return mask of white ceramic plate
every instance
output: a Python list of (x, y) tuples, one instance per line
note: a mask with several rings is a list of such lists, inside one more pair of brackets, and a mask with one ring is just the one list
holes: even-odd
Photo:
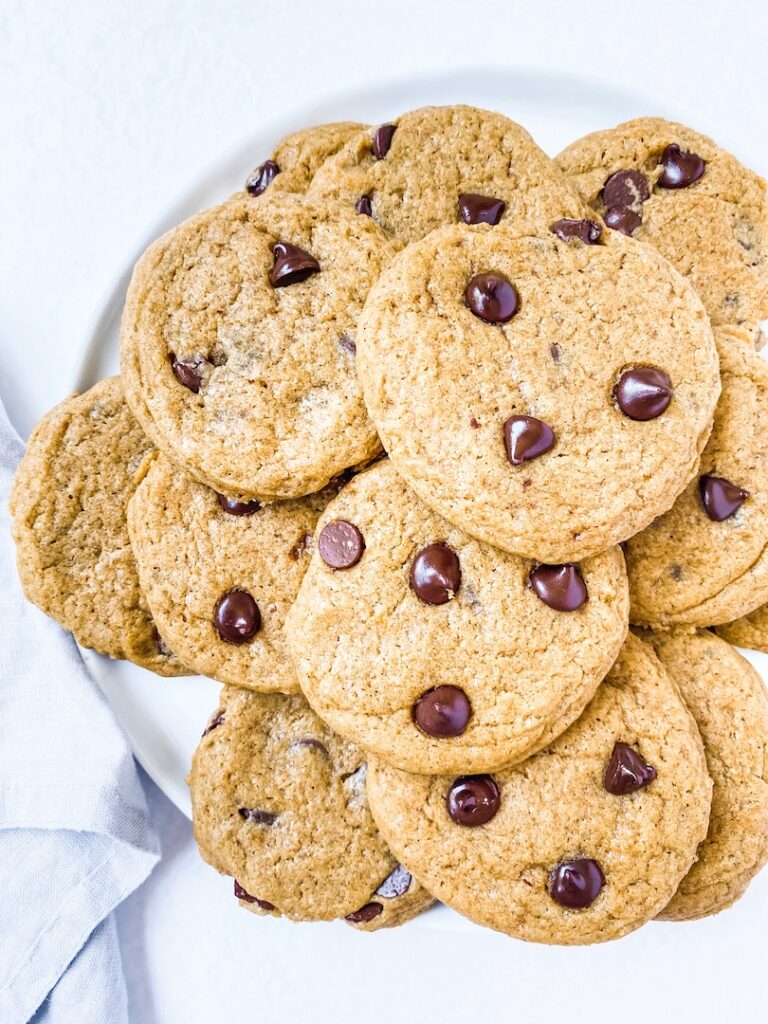
[[(309, 125), (338, 120), (355, 120), (376, 125), (409, 109), (424, 105), (462, 102), (498, 110), (523, 124), (548, 153), (556, 153), (568, 142), (584, 133), (644, 114), (658, 114), (686, 121), (717, 138), (754, 166), (748, 154), (739, 151), (717, 127), (707, 124), (705, 112), (695, 118), (646, 96), (630, 93), (599, 81), (532, 72), (498, 71), (466, 71), (387, 85), (336, 97), (309, 106), (293, 115), (263, 126), (213, 167), (171, 207), (161, 222), (148, 227), (145, 245), (188, 216), (209, 205), (220, 201), (242, 186), (249, 171), (270, 153), (280, 137)], [(192, 753), (210, 713), (216, 707), (219, 684), (200, 677), (165, 679), (127, 663), (114, 661), (83, 650), (88, 667), (120, 717), (138, 760), (157, 784), (185, 815), (191, 816), (190, 799), (185, 779)], [(98, 380), (117, 371), (119, 319), (132, 266), (142, 250), (131, 254), (104, 300), (84, 351), (74, 387), (83, 391)], [(442, 912), (425, 916), (425, 920), (443, 927), (460, 926), (458, 916)], [(768, 679), (768, 656), (748, 652), (749, 659)]]

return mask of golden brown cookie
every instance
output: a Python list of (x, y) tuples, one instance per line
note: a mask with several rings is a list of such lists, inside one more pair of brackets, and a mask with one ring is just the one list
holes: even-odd
[(765, 181), (707, 137), (681, 124), (646, 116), (586, 136), (569, 145), (556, 159), (580, 194), (611, 227), (654, 245), (695, 286), (714, 324), (741, 324), (757, 340), (759, 322), (768, 316), (768, 204)]
[(587, 558), (636, 533), (668, 508), (693, 475), (709, 431), (719, 388), (718, 361), (709, 321), (692, 288), (654, 249), (618, 235), (592, 245), (555, 235), (513, 237), (510, 230), (459, 226), (440, 229), (396, 256), (370, 291), (359, 330), (357, 364), (368, 410), (398, 471), (434, 510), (475, 537), (522, 556), (557, 563)]
[(363, 130), (364, 125), (354, 122), (335, 122), (311, 127), (288, 135), (279, 142), (269, 159), (259, 164), (249, 176), (244, 187), (244, 192), (255, 198), (267, 191), (276, 192), (305, 193), (318, 169), (327, 158), (333, 155), (353, 137)]
[(402, 923), (424, 910), (433, 900), (391, 854), (376, 827), (367, 804), (365, 785), (366, 766), (363, 752), (330, 732), (300, 697), (223, 688), (219, 709), (213, 716), (194, 755), (190, 777), (195, 836), (204, 859), (222, 873), (235, 877), (235, 893), (242, 905), (255, 912), (308, 921), (343, 918), (365, 931)]
[(746, 334), (739, 328), (718, 328), (715, 333), (721, 362), (722, 392), (715, 413), (714, 426), (696, 475), (671, 509), (626, 543), (625, 554), (630, 584), (631, 618), (634, 623), (659, 626), (680, 625), (706, 626), (723, 623), (750, 612), (768, 600), (768, 365), (753, 349)]
[(762, 605), (754, 611), (732, 622), (721, 624), (716, 627), (716, 633), (732, 644), (743, 648), (756, 650), (768, 653), (768, 605)]
[(19, 572), (26, 597), (69, 630), (80, 644), (117, 659), (128, 659), (161, 675), (178, 675), (186, 672), (159, 637), (140, 588), (138, 573), (129, 542), (125, 511), (142, 464), (151, 446), (127, 407), (118, 377), (100, 382), (86, 393), (70, 397), (46, 414), (34, 430), (16, 474), (10, 501)]
[(199, 480), (223, 492), (268, 501), (313, 493), (346, 468), (368, 460), (380, 450), (375, 429), (366, 415), (354, 365), (356, 324), (369, 288), (395, 249), (371, 219), (346, 210), (313, 204), (303, 197), (278, 193), (255, 202), (246, 197), (203, 212), (165, 235), (148, 249), (134, 271), (122, 322), (121, 355), (127, 399), (138, 419), (161, 450)]
[(688, 920), (718, 913), (740, 898), (755, 875), (768, 860), (768, 696), (762, 679), (747, 661), (722, 640), (707, 632), (694, 633), (679, 631), (668, 633), (643, 633), (678, 686), (703, 738), (708, 772), (714, 783), (709, 832), (698, 850), (697, 859), (669, 904), (658, 916), (667, 920)]
[(521, 126), (500, 114), (468, 106), (458, 106), (426, 107), (405, 114), (391, 123), (361, 130), (335, 155), (325, 161), (312, 179), (310, 194), (324, 200), (337, 200), (372, 216), (385, 230), (406, 244), (419, 239), (437, 227), (459, 223), (513, 224), (518, 231), (544, 230), (561, 218), (583, 218), (585, 206), (560, 170)]
[(631, 635), (614, 667), (581, 718), (547, 748), (521, 764), (490, 776), (418, 776), (399, 771), (376, 757), (369, 765), (367, 790), (374, 817), (394, 853), (434, 895), (474, 921), (528, 941), (562, 944), (587, 944), (621, 937), (655, 916), (666, 906), (695, 859), (697, 846), (707, 833), (712, 784), (707, 774), (701, 739), (673, 681), (650, 649)]

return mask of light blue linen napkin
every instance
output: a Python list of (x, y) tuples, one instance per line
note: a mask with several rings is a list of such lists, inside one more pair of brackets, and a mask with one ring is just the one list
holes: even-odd
[(127, 1020), (126, 994), (113, 911), (149, 874), (160, 855), (137, 772), (125, 737), (103, 695), (88, 674), (72, 637), (25, 600), (18, 580), (7, 505), (11, 477), (24, 449), (0, 405), (0, 1023), (74, 1024), (124, 1024)]

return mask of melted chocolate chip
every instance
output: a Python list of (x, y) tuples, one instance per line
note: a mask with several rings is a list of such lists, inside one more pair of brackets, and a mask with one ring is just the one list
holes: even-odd
[(266, 911), (274, 911), (276, 906), (265, 900), (259, 899), (251, 895), (234, 879), (234, 895), (240, 900), (244, 902), (257, 905), (262, 909)]
[(387, 899), (397, 898), (403, 895), (410, 889), (412, 881), (412, 877), (409, 871), (401, 865), (398, 865), (377, 888), (375, 894)]
[(470, 224), (486, 223), (494, 226), (498, 224), (505, 209), (505, 202), (499, 199), (472, 193), (461, 193), (458, 202), (460, 216), (465, 223)]
[(207, 360), (200, 358), (189, 360), (178, 360), (174, 353), (169, 353), (169, 359), (173, 374), (180, 383), (194, 393), (199, 393), (202, 382), (202, 375), (199, 371), (202, 366), (207, 364)]
[(320, 741), (311, 737), (304, 737), (291, 742), (290, 749), (301, 748), (309, 748), (316, 749), (322, 752), (323, 754), (328, 755), (328, 748)]
[(630, 419), (638, 421), (647, 421), (658, 417), (668, 408), (673, 395), (673, 390), (669, 376), (662, 371), (651, 367), (638, 367), (622, 373), (615, 389), (615, 399), (622, 413)]
[(261, 623), (261, 616), (257, 603), (250, 593), (244, 590), (234, 589), (223, 595), (216, 606), (214, 614), (214, 624), (220, 638), (225, 642), (237, 645), (245, 643), (251, 640), (259, 630)]
[(465, 827), (475, 827), (488, 823), (496, 814), (500, 805), (500, 792), (496, 782), (491, 775), (459, 776), (451, 785), (446, 798), (447, 811), (452, 820)]
[(606, 181), (603, 187), (602, 194), (603, 203), (606, 208), (619, 207), (638, 209), (650, 196), (650, 191), (647, 178), (640, 171), (632, 169), (616, 171)]
[(458, 555), (444, 543), (438, 542), (423, 548), (414, 559), (410, 572), (410, 586), (420, 600), (429, 605), (441, 605), (448, 602), (458, 591), (461, 580), (461, 571)]
[(256, 168), (249, 177), (245, 186), (247, 192), (254, 197), (261, 195), (267, 188), (281, 170), (275, 161), (270, 159), (265, 161)]
[(359, 909), (345, 916), (345, 920), (351, 923), (368, 923), (377, 917), (383, 910), (382, 904), (373, 901), (366, 904)]
[(479, 318), (489, 323), (506, 323), (517, 313), (519, 305), (519, 296), (514, 286), (504, 275), (493, 272), (487, 272), (474, 276), (468, 283), (465, 290), (465, 300), (471, 311)]
[(572, 239), (576, 239), (588, 245), (598, 244), (603, 231), (597, 222), (589, 220), (560, 219), (552, 224), (550, 229), (557, 237), (566, 242)]
[(276, 288), (291, 285), (302, 282), (312, 275), (320, 271), (320, 265), (312, 255), (299, 247), (289, 243), (279, 242), (273, 246), (274, 264), (270, 274), (270, 283)]
[(626, 207), (615, 206), (608, 209), (604, 216), (605, 223), (610, 228), (631, 237), (633, 233), (642, 223), (641, 215)]
[(630, 746), (622, 742), (616, 742), (606, 767), (603, 781), (604, 787), (609, 793), (619, 796), (626, 795), (646, 786), (656, 779), (657, 775), (656, 769), (648, 763)]
[(355, 211), (359, 214), (371, 217), (373, 216), (372, 209), (372, 204), (370, 196), (365, 195), (360, 197), (355, 204)]
[(555, 445), (555, 436), (551, 427), (541, 420), (527, 416), (512, 416), (505, 423), (503, 428), (504, 442), (507, 458), (512, 465), (517, 466), (536, 458), (548, 452)]
[(658, 186), (665, 189), (676, 189), (688, 187), (701, 178), (705, 169), (705, 161), (696, 153), (683, 151), (678, 144), (670, 144), (662, 152), (659, 162), (663, 168), (662, 172), (657, 181)]
[(322, 559), (329, 567), (338, 570), (347, 569), (358, 563), (365, 549), (365, 544), (362, 534), (354, 524), (344, 520), (336, 520), (326, 525), (321, 532), (318, 541), (318, 550)]
[(705, 512), (712, 521), (721, 522), (735, 514), (750, 494), (745, 490), (723, 478), (703, 474), (699, 481), (700, 494)]
[(381, 160), (386, 156), (390, 149), (393, 137), (396, 130), (396, 125), (388, 123), (378, 127), (374, 133), (372, 141), (372, 146), (373, 154), (376, 160)]
[(415, 723), (425, 734), (437, 738), (447, 738), (461, 735), (466, 729), (471, 713), (471, 704), (463, 690), (452, 685), (442, 685), (427, 691), (416, 702), (413, 712)]
[(593, 903), (605, 883), (605, 879), (599, 864), (595, 860), (583, 858), (560, 862), (551, 870), (549, 881), (549, 891), (552, 898), (562, 906), (572, 909), (584, 909)]
[(249, 516), (258, 511), (261, 507), (260, 501), (254, 500), (249, 500), (243, 501), (217, 493), (218, 504), (227, 513), (234, 516)]
[(581, 607), (588, 599), (587, 589), (578, 567), (572, 564), (540, 565), (529, 573), (529, 582), (534, 592), (541, 601), (556, 611), (569, 612), (574, 611)]
[(239, 808), (238, 813), (243, 820), (254, 822), (256, 824), (272, 825), (279, 815), (261, 809), (253, 808)]
[(202, 735), (203, 738), (225, 721), (224, 710), (218, 710), (210, 720)]

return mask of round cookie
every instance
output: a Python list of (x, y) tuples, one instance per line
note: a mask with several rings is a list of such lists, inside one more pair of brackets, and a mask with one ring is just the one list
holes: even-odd
[(186, 672), (159, 636), (140, 588), (138, 573), (129, 542), (125, 511), (144, 459), (151, 446), (125, 403), (119, 377), (103, 380), (84, 394), (71, 396), (46, 414), (33, 431), (15, 477), (10, 502), (19, 573), (26, 597), (72, 633), (81, 645), (118, 659), (128, 659), (161, 675), (180, 675)]
[(764, 604), (749, 614), (729, 623), (722, 624), (716, 627), (716, 633), (732, 644), (743, 648), (761, 651), (768, 653), (768, 604)]
[(390, 233), (406, 244), (419, 239), (437, 227), (459, 223), (514, 224), (517, 231), (544, 230), (561, 218), (583, 218), (585, 206), (563, 174), (521, 126), (500, 114), (468, 106), (425, 107), (405, 114), (390, 124), (364, 129), (319, 168), (310, 186), (310, 194), (325, 200), (336, 200), (370, 215)]
[(277, 193), (256, 203), (247, 198), (204, 211), (156, 241), (138, 262), (129, 290), (121, 329), (121, 356), (127, 400), (148, 434), (171, 459), (216, 490), (268, 501), (314, 493), (345, 468), (367, 461), (380, 450), (375, 429), (366, 415), (354, 367), (356, 323), (371, 284), (395, 249), (371, 219), (346, 210), (313, 204), (303, 197)]
[(630, 635), (617, 662), (580, 719), (547, 748), (521, 764), (489, 776), (417, 776), (400, 771), (372, 757), (367, 778), (368, 799), (376, 821), (395, 854), (434, 895), (474, 921), (527, 941), (563, 944), (588, 944), (620, 937), (657, 915), (672, 897), (695, 858), (697, 846), (706, 834), (711, 794), (700, 736), (674, 684), (650, 649)]
[(657, 916), (667, 920), (688, 920), (717, 913), (737, 901), (768, 858), (768, 695), (762, 680), (750, 664), (724, 641), (707, 632), (694, 633), (680, 632), (642, 634), (653, 646), (662, 663), (673, 678), (697, 724), (703, 740), (708, 772), (713, 781), (713, 796), (708, 835), (699, 847), (697, 858), (669, 905)]
[(403, 251), (390, 263), (368, 297), (358, 336), (357, 366), (369, 412), (398, 471), (434, 510), (479, 539), (520, 555), (557, 563), (585, 558), (631, 536), (670, 506), (693, 474), (710, 429), (719, 388), (718, 359), (707, 316), (693, 290), (654, 249), (618, 235), (607, 244), (586, 244), (554, 235), (522, 236), (467, 226), (443, 228)]
[(671, 509), (626, 543), (625, 554), (630, 584), (631, 620), (638, 624), (659, 626), (680, 625), (707, 626), (726, 622), (751, 611), (768, 600), (768, 365), (754, 350), (745, 332), (737, 328), (718, 328), (715, 333), (721, 360), (722, 392), (715, 413), (713, 428), (696, 475)]
[(304, 129), (287, 136), (278, 143), (270, 158), (257, 166), (249, 176), (244, 186), (244, 192), (236, 194), (241, 197), (244, 193), (254, 197), (261, 195), (269, 189), (270, 194), (274, 192), (305, 193), (318, 169), (326, 159), (338, 152), (349, 140), (363, 130), (364, 125), (356, 122), (335, 122)]
[(264, 506), (226, 498), (185, 474), (161, 454), (153, 461), (129, 504), (128, 524), (142, 588), (161, 633), (189, 668), (229, 684), (257, 690), (291, 692), (299, 690), (283, 633), (284, 620), (309, 563), (313, 533), (319, 514), (329, 498), (329, 493)]
[(329, 505), (319, 522), (311, 563), (285, 625), (300, 685), (315, 711), (336, 731), (404, 770), (424, 773), (489, 771), (519, 761), (548, 743), (578, 717), (611, 666), (626, 635), (628, 610), (622, 554), (617, 547), (577, 565), (541, 566), (480, 543), (429, 510), (396, 474), (390, 462), (384, 460), (355, 478)]
[(203, 858), (220, 872), (235, 877), (235, 896), (253, 912), (310, 921), (344, 918), (364, 931), (404, 923), (425, 909), (433, 899), (392, 856), (374, 823), (365, 797), (365, 754), (330, 731), (300, 697), (223, 688), (220, 704), (195, 751), (189, 778), (195, 836)]
[(587, 202), (612, 226), (654, 246), (694, 285), (714, 324), (742, 324), (757, 340), (759, 322), (768, 316), (768, 204), (765, 181), (707, 137), (683, 125), (647, 116), (587, 135), (568, 146), (555, 160)]

